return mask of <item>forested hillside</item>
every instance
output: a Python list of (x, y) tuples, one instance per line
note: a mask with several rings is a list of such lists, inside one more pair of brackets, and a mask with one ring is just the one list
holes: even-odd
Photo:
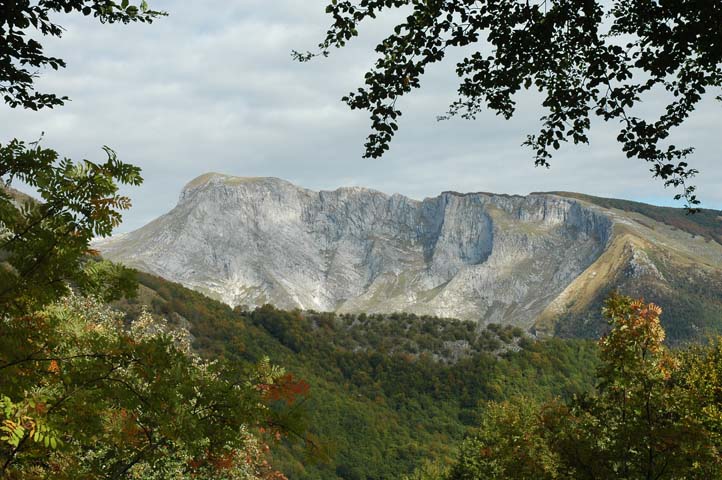
[(423, 459), (452, 460), (456, 445), (476, 422), (480, 404), (487, 400), (503, 400), (522, 393), (540, 401), (556, 395), (566, 398), (591, 390), (591, 379), (597, 363), (595, 345), (589, 341), (549, 339), (537, 342), (523, 335), (520, 329), (492, 325), (481, 331), (475, 323), (402, 314), (384, 316), (350, 315), (278, 310), (268, 306), (248, 312), (232, 308), (181, 286), (140, 272), (140, 294), (137, 300), (118, 304), (132, 318), (139, 314), (146, 303), (155, 314), (191, 331), (194, 348), (209, 358), (222, 358), (236, 362), (255, 362), (264, 355), (310, 385), (310, 396), (295, 407), (310, 431), (303, 440), (292, 436), (273, 452), (275, 466), (292, 478), (333, 479), (397, 478), (414, 470)]

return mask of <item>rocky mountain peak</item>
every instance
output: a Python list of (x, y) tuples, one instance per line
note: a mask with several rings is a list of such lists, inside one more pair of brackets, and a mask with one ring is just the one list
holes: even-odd
[(270, 190), (291, 189), (299, 189), (295, 185), (282, 179), (274, 177), (244, 177), (228, 175), (214, 172), (210, 172), (199, 176), (187, 183), (183, 188), (180, 195), (179, 202), (183, 202), (200, 192), (218, 190), (249, 189), (259, 190), (260, 189)]
[[(105, 256), (192, 287), (232, 305), (258, 306), (269, 302), (279, 307), (348, 312), (408, 312), (527, 326), (568, 309), (571, 293), (583, 290), (587, 298), (603, 287), (596, 272), (601, 270), (610, 246), (621, 241), (620, 230), (633, 237), (649, 227), (630, 217), (580, 200), (552, 194), (510, 195), (447, 192), (421, 201), (358, 187), (345, 187), (330, 191), (312, 191), (273, 177), (238, 177), (209, 172), (186, 184), (176, 208), (137, 231), (97, 244)], [(634, 253), (648, 243), (625, 241), (624, 258), (613, 270), (623, 272), (643, 263), (647, 272), (653, 272), (654, 264), (644, 252)], [(611, 270), (603, 276), (612, 278)]]

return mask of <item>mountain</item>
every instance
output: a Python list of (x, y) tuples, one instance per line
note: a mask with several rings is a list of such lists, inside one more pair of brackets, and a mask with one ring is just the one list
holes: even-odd
[(358, 187), (315, 192), (276, 178), (248, 178), (209, 173), (193, 180), (182, 190), (178, 204), (171, 211), (138, 230), (96, 243), (105, 257), (186, 285), (231, 305), (257, 306), (270, 302), (280, 308), (324, 311), (386, 313), (398, 311), (519, 326), (540, 333), (568, 336), (595, 336), (603, 329), (598, 316), (600, 301), (612, 287), (671, 304), (675, 322), (669, 333), (680, 341), (722, 327), (722, 213), (709, 211), (684, 219), (676, 210), (560, 192), (521, 196), (448, 192), (420, 201)]

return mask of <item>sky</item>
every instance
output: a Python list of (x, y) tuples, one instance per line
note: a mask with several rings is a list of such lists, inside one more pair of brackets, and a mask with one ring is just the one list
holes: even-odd
[[(561, 190), (668, 205), (683, 205), (672, 200), (674, 193), (652, 178), (645, 163), (625, 157), (615, 139), (619, 125), (594, 122), (590, 145), (565, 146), (553, 157), (551, 169), (535, 168), (531, 151), (521, 145), (528, 134), (537, 132), (542, 111), (537, 94), (520, 94), (515, 118), (508, 122), (488, 111), (475, 121), (456, 119), (437, 123), (436, 116), (445, 113), (457, 90), (454, 61), (464, 53), (460, 51), (427, 71), (420, 89), (401, 99), (400, 131), (382, 159), (362, 159), (363, 144), (369, 131), (368, 113), (350, 110), (339, 99), (362, 84), (364, 72), (374, 63), (374, 46), (391, 31), (398, 14), (384, 17), (360, 30), (360, 37), (329, 57), (302, 64), (292, 61), (290, 51), (312, 49), (322, 39), (329, 22), (323, 0), (208, 0), (201, 2), (153, 0), (150, 6), (170, 13), (151, 25), (103, 25), (81, 16), (57, 16), (66, 31), (62, 38), (45, 40), (47, 53), (64, 58), (69, 66), (65, 70), (41, 72), (38, 89), (69, 96), (73, 101), (55, 110), (33, 112), (0, 108), (0, 143), (14, 137), (34, 141), (44, 132), (43, 144), (72, 159), (103, 160), (102, 145), (112, 146), (122, 160), (143, 167), (144, 185), (122, 190), (134, 201), (117, 233), (133, 230), (172, 209), (184, 184), (208, 171), (241, 176), (275, 176), (313, 190), (330, 190), (343, 186), (361, 186), (421, 199), (449, 190), (462, 192), (481, 191), (514, 194)], [(695, 182), (704, 207), (722, 209), (722, 173), (718, 160), (722, 146), (722, 105), (710, 95), (672, 139), (673, 143), (697, 147), (689, 163), (701, 172)], [(652, 97), (643, 106), (651, 113), (664, 106), (662, 97)]]

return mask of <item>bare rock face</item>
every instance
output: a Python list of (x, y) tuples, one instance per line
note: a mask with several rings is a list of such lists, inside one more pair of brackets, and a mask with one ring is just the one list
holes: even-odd
[(537, 317), (568, 285), (600, 257), (612, 235), (614, 222), (602, 211), (573, 199), (545, 194), (510, 196), (481, 193), (463, 194), (449, 192), (421, 201), (361, 188), (314, 192), (275, 178), (242, 178), (208, 173), (187, 184), (175, 209), (134, 232), (99, 242), (97, 246), (106, 257), (183, 284), (234, 305), (256, 306), (269, 302), (279, 307), (348, 312), (387, 312), (402, 311), (531, 327)]

